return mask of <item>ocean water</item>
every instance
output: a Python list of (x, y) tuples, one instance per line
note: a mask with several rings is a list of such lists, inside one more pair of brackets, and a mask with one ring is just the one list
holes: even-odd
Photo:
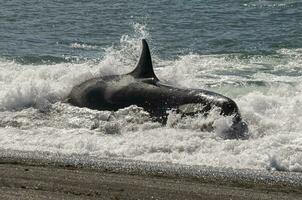
[[(0, 149), (8, 151), (44, 152), (54, 154), (104, 157), (219, 167), (288, 171), (302, 172), (302, 3), (298, 0), (282, 0), (178, 1), (140, 1), (72, 0), (41, 1), (1, 0), (0, 5)], [(93, 77), (126, 73), (134, 68), (139, 57), (142, 38), (146, 38), (151, 48), (155, 70), (159, 79), (168, 81), (177, 86), (212, 90), (230, 97), (236, 101), (244, 119), (249, 124), (250, 136), (247, 140), (224, 140), (223, 130), (230, 125), (230, 118), (218, 116), (214, 111), (207, 119), (202, 117), (181, 119), (176, 113), (170, 113), (167, 125), (163, 126), (151, 120), (148, 113), (141, 108), (133, 106), (115, 112), (90, 110), (85, 108), (78, 108), (63, 102), (73, 86)], [(214, 120), (214, 130), (210, 131), (203, 130), (204, 125)]]

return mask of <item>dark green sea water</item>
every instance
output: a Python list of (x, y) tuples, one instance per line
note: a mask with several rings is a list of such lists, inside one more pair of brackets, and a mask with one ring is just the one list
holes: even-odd
[[(50, 60), (56, 62), (63, 62), (66, 57), (89, 58), (98, 58), (104, 54), (103, 48), (119, 44), (121, 36), (126, 34), (133, 35), (133, 24), (138, 23), (146, 26), (148, 38), (152, 40), (152, 45), (158, 56), (165, 58), (183, 55), (191, 52), (201, 54), (241, 53), (248, 54), (274, 54), (279, 48), (302, 48), (302, 2), (298, 0), (232, 0), (224, 1), (218, 0), (204, 1), (192, 0), (194, 1), (166, 0), (142, 1), (137, 0), (123, 1), (117, 0), (113, 1), (101, 0), (57, 0), (53, 1), (31, 0), (27, 1), (17, 0), (1, 0), (0, 5), (0, 56), (12, 59), (16, 59), (26, 63), (37, 62), (44, 60)], [(90, 45), (94, 47), (90, 49), (70, 48), (73, 43)]]

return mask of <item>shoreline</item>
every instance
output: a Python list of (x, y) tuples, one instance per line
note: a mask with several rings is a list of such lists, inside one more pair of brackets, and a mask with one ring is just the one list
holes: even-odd
[(0, 155), (0, 197), (11, 199), (18, 199), (19, 194), (26, 199), (302, 199), (302, 173), (288, 172), (272, 172), (266, 171), (241, 169), (237, 170), (233, 169), (225, 169), (197, 166), (193, 166), (165, 163), (153, 163), (138, 161), (119, 159), (98, 158), (90, 156), (68, 155), (55, 155), (38, 152), (37, 153), (1, 150)]

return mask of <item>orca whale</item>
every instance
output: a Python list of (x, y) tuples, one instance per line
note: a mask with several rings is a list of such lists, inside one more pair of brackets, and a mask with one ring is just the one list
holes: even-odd
[(138, 63), (135, 69), (129, 73), (121, 75), (112, 75), (95, 78), (86, 81), (74, 87), (71, 92), (68, 98), (68, 102), (75, 106), (99, 110), (111, 110), (113, 111), (133, 105), (141, 107), (157, 120), (163, 123), (166, 122), (169, 110), (173, 110), (185, 116), (199, 114), (207, 115), (213, 108), (218, 108), (222, 116), (233, 116), (232, 120), (233, 124), (230, 129), (228, 134), (228, 138), (242, 138), (246, 137), (248, 130), (246, 123), (242, 121), (239, 110), (235, 102), (229, 98), (217, 93), (201, 89), (197, 89), (179, 88), (171, 86), (160, 81), (156, 76), (154, 72), (149, 48), (145, 38), (142, 41), (142, 52)]

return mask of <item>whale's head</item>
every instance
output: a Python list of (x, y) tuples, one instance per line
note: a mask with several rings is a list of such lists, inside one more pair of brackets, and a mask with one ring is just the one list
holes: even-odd
[(221, 103), (219, 107), (221, 108), (221, 112), (220, 114), (224, 116), (232, 116), (232, 125), (222, 133), (226, 139), (248, 139), (249, 137), (249, 131), (247, 123), (243, 120), (240, 113), (237, 105), (232, 99), (226, 98), (221, 102)]
[(247, 123), (242, 120), (241, 120), (237, 122), (233, 122), (233, 123), (230, 128), (225, 131), (224, 134), (225, 135), (227, 139), (248, 139), (249, 137), (249, 131)]

